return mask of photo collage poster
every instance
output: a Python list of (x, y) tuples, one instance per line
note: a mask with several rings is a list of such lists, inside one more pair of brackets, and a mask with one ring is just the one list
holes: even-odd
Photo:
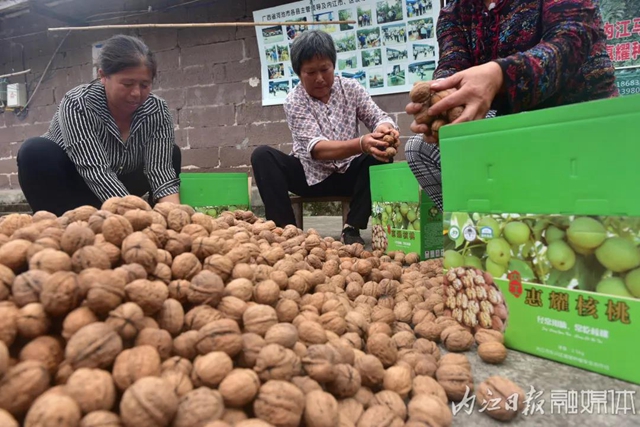
[(290, 58), (290, 46), (296, 36), (310, 29), (319, 29), (330, 33), (336, 44), (337, 58), (335, 74), (348, 78), (354, 78), (364, 86), (372, 96), (376, 95), (408, 92), (416, 81), (430, 80), (435, 70), (438, 56), (438, 46), (436, 38), (436, 23), (440, 10), (440, 0), (336, 0), (332, 1), (300, 1), (253, 12), (254, 21), (292, 22), (355, 21), (353, 24), (283, 25), (255, 26), (261, 62), (262, 94), (262, 105), (278, 105), (283, 103), (287, 95), (300, 81), (293, 71)]

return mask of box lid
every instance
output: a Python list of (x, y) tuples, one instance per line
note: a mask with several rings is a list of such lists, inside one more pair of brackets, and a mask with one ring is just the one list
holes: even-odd
[(406, 161), (387, 164), (371, 166), (369, 169), (370, 178), (371, 196), (372, 201), (378, 201), (393, 202), (398, 201), (415, 202), (419, 202), (420, 187), (417, 181)]
[(635, 193), (640, 184), (640, 96), (629, 96), (589, 102), (442, 127), (440, 141), (444, 207), (446, 211), (482, 212), (499, 213), (508, 212), (519, 213), (605, 215), (640, 215), (640, 199)]

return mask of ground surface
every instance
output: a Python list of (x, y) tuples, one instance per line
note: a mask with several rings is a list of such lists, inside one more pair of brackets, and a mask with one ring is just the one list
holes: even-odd
[[(625, 427), (640, 426), (640, 386), (545, 359), (519, 352), (510, 350), (506, 361), (500, 366), (488, 365), (481, 361), (474, 352), (467, 353), (473, 367), (474, 382), (476, 387), (489, 376), (500, 375), (508, 378), (522, 387), (532, 399), (528, 416), (523, 414), (509, 424), (501, 423), (494, 420), (482, 412), (482, 408), (493, 403), (478, 401), (471, 407), (461, 408), (454, 417), (453, 426), (479, 427), (505, 425), (542, 427), (565, 426), (603, 427), (608, 426)], [(339, 238), (341, 226), (341, 218), (328, 216), (304, 217), (304, 229), (314, 228), (323, 236)], [(362, 235), (369, 248), (371, 240), (370, 230), (363, 230)], [(630, 409), (624, 415), (624, 396), (628, 397), (626, 407)], [(535, 407), (541, 407), (544, 414), (539, 410), (531, 411)]]

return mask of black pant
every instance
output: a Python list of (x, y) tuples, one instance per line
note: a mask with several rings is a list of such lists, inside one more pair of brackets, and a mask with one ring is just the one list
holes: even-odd
[(289, 196), (289, 191), (303, 197), (352, 196), (350, 210), (347, 217), (347, 224), (360, 229), (366, 229), (371, 212), (371, 199), (369, 167), (373, 165), (384, 164), (371, 156), (363, 154), (353, 160), (344, 174), (334, 173), (321, 182), (312, 186), (307, 184), (303, 167), (299, 159), (268, 146), (259, 146), (253, 153), (251, 159), (253, 175), (265, 208), (266, 219), (275, 221), (277, 226), (282, 227), (289, 224), (296, 224), (293, 210)]
[[(44, 210), (51, 212), (59, 216), (72, 209), (82, 206), (88, 205), (100, 208), (102, 204), (100, 200), (91, 190), (77, 170), (74, 164), (63, 149), (54, 142), (46, 138), (34, 137), (26, 140), (20, 148), (17, 156), (19, 184), (33, 212)], [(117, 176), (132, 195), (142, 196), (150, 191), (150, 186), (142, 166), (132, 172)], [(173, 154), (173, 167), (178, 175), (181, 170), (181, 153), (179, 147), (174, 145)]]

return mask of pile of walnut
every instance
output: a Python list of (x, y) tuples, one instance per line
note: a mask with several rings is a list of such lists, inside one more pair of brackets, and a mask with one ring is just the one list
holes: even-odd
[[(129, 196), (107, 200), (101, 208), (81, 207), (59, 218), (42, 211), (32, 216), (14, 214), (0, 218), (0, 426), (110, 427), (341, 426), (450, 426), (454, 417), (449, 402), (461, 399), (467, 385), (481, 397), (523, 395), (522, 388), (502, 377), (492, 377), (475, 387), (469, 361), (463, 353), (477, 343), (482, 359), (498, 364), (507, 356), (500, 331), (476, 327), (474, 335), (446, 313), (441, 261), (418, 262), (416, 254), (366, 252), (361, 245), (346, 246), (330, 238), (322, 238), (313, 230), (303, 231), (291, 226), (280, 228), (245, 211), (226, 212), (216, 219), (193, 211), (189, 206), (160, 203), (152, 209), (141, 199)], [(517, 415), (502, 399), (501, 408), (484, 412), (491, 417), (507, 421)], [(439, 342), (449, 352), (441, 356)]]
[(427, 141), (432, 138), (435, 143), (439, 143), (439, 132), (440, 128), (454, 121), (459, 118), (464, 110), (464, 107), (455, 107), (437, 116), (432, 116), (428, 114), (428, 109), (447, 96), (454, 92), (450, 90), (445, 90), (437, 92), (432, 91), (429, 82), (416, 82), (412, 88), (409, 95), (412, 102), (421, 104), (423, 105), (421, 111), (414, 115), (414, 119), (417, 124), (423, 124), (428, 125), (429, 129), (422, 137)]

